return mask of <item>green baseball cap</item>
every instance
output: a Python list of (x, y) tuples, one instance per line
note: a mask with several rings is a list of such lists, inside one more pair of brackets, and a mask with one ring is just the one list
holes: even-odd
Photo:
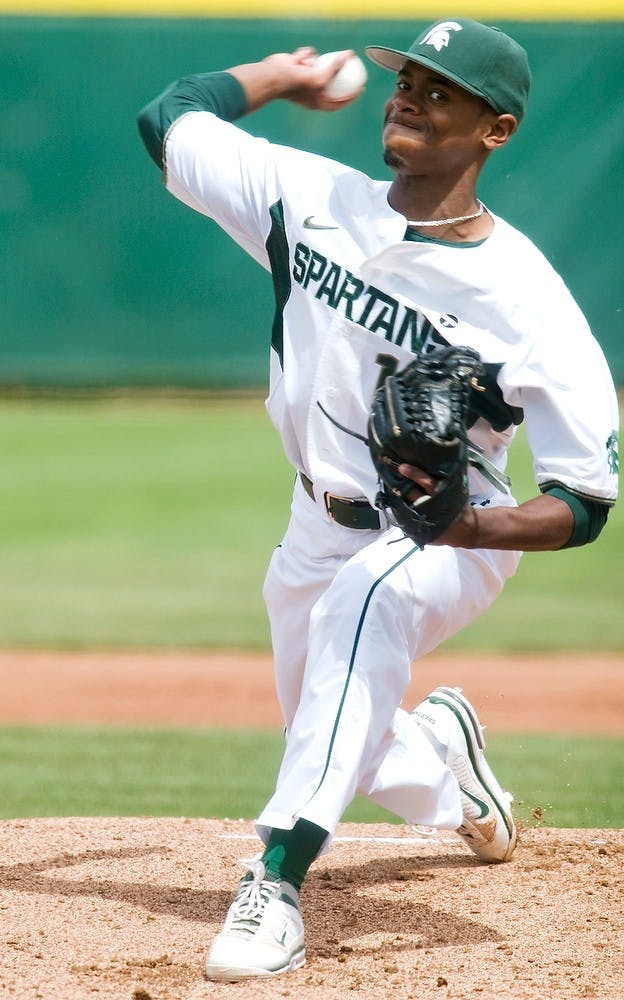
[(408, 59), (433, 70), (486, 101), (500, 114), (506, 113), (513, 114), (519, 123), (524, 114), (530, 87), (530, 73), (526, 52), (520, 45), (498, 28), (488, 26), (470, 19), (439, 21), (431, 25), (417, 38), (407, 52), (383, 46), (366, 46), (365, 53), (372, 62), (397, 73)]

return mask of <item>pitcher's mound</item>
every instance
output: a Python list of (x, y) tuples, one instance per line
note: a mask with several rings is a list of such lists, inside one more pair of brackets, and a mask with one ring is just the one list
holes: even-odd
[(525, 829), (512, 863), (492, 867), (480, 865), (452, 833), (430, 837), (407, 827), (383, 825), (340, 825), (331, 852), (315, 864), (303, 889), (302, 906), (306, 928), (307, 963), (299, 972), (262, 982), (216, 985), (202, 979), (206, 945), (220, 927), (241, 870), (236, 859), (253, 856), (260, 846), (249, 823), (235, 820), (80, 818), (2, 821), (0, 996), (49, 1000), (182, 1000), (208, 997), (249, 998), (374, 998), (380, 1000), (448, 998), (535, 1000), (593, 997), (604, 1000), (622, 995), (622, 894), (624, 831)]

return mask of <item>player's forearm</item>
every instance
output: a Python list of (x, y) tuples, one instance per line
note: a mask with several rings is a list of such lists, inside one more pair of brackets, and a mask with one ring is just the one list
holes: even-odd
[(560, 549), (568, 543), (574, 530), (574, 516), (569, 506), (558, 498), (546, 495), (540, 495), (516, 507), (468, 508), (447, 533), (438, 540), (438, 544), (450, 544), (456, 547), (527, 551), (547, 551)]
[(181, 78), (173, 83), (161, 94), (142, 109), (137, 118), (138, 129), (149, 154), (159, 167), (163, 167), (163, 145), (169, 129), (177, 119), (190, 112), (211, 112), (221, 119), (232, 122), (272, 100), (290, 96), (294, 85), (292, 66), (284, 66), (277, 55), (257, 63), (240, 65), (221, 72), (197, 74)]
[(315, 49), (304, 47), (293, 53), (279, 53), (271, 55), (259, 62), (239, 65), (222, 72), (199, 74), (182, 78), (174, 83), (158, 97), (143, 108), (138, 117), (139, 132), (152, 159), (162, 168), (163, 143), (170, 127), (178, 118), (190, 111), (208, 111), (227, 121), (233, 121), (275, 99), (286, 99), (311, 109), (330, 111), (338, 110), (356, 98), (358, 91), (343, 99), (328, 98), (323, 89), (353, 53), (351, 49), (336, 53), (332, 61), (317, 65)]
[(279, 62), (270, 58), (258, 63), (241, 65), (222, 72), (196, 74), (179, 79), (142, 109), (137, 118), (138, 129), (149, 154), (159, 167), (163, 167), (163, 144), (169, 129), (176, 120), (189, 112), (211, 112), (221, 119), (232, 122), (272, 100), (286, 95), (291, 82), (288, 74), (279, 70)]
[(244, 64), (230, 68), (228, 72), (237, 80), (245, 94), (249, 112), (257, 110), (273, 100), (288, 98), (293, 82), (290, 77), (280, 70), (280, 64), (269, 58), (260, 62), (248, 64)]
[(208, 111), (227, 121), (234, 121), (245, 114), (249, 109), (246, 93), (238, 79), (232, 73), (219, 72), (193, 75), (179, 79), (169, 86), (164, 92), (143, 108), (139, 114), (137, 122), (140, 134), (149, 153), (158, 166), (162, 167), (163, 142), (171, 125), (184, 114), (193, 111)]

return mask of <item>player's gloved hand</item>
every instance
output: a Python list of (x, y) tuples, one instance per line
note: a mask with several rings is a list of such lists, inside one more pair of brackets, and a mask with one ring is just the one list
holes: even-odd
[[(479, 546), (480, 536), (479, 523), (476, 510), (467, 502), (450, 527), (428, 544), (435, 545), (445, 545), (471, 549)], [(416, 502), (422, 497), (433, 493), (437, 482), (423, 470), (409, 464), (403, 463), (398, 466), (398, 473), (414, 483), (414, 488), (408, 492), (407, 497), (412, 504)]]
[[(466, 347), (445, 347), (418, 357), (403, 370), (386, 378), (373, 400), (368, 427), (369, 449), (380, 479), (380, 489), (377, 499), (378, 506), (384, 508), (409, 537), (422, 546), (438, 539), (462, 516), (468, 504), (468, 462), (467, 421), (471, 383), (484, 370), (478, 352)], [(407, 478), (400, 470), (403, 465), (414, 472)]]

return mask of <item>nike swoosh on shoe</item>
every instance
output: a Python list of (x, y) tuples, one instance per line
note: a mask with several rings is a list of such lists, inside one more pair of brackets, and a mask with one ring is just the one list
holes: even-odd
[(488, 804), (467, 790), (464, 786), (460, 784), (460, 791), (464, 794), (481, 810), (479, 816), (475, 819), (480, 819), (486, 816), (489, 811)]

